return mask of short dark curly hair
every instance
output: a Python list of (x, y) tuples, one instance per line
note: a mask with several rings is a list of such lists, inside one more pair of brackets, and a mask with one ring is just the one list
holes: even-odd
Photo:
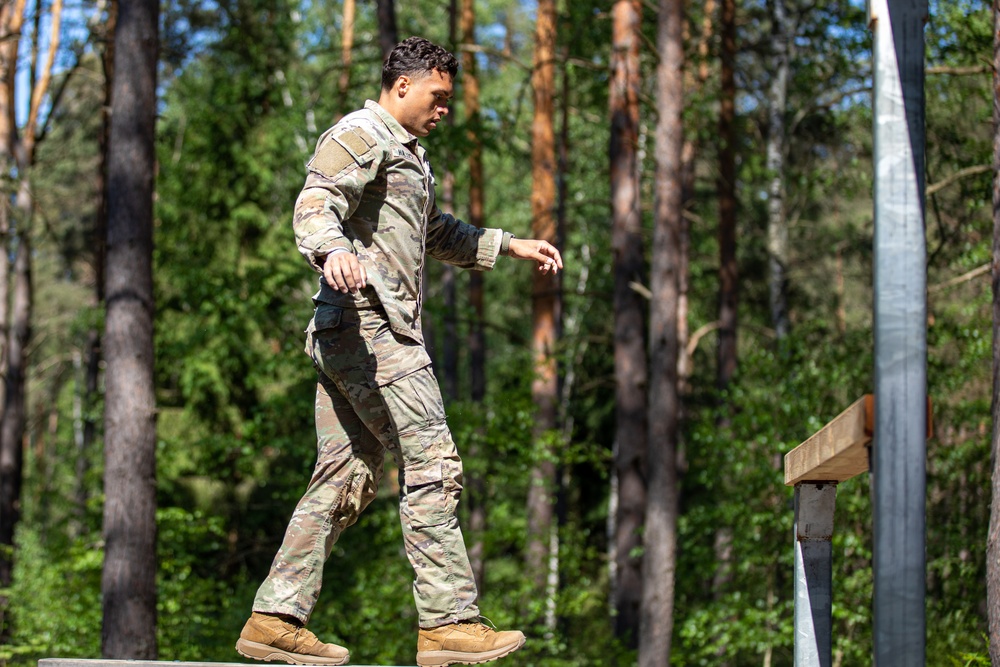
[(452, 53), (426, 39), (419, 37), (409, 37), (394, 48), (384, 62), (382, 72), (382, 89), (386, 91), (391, 90), (397, 79), (401, 76), (419, 77), (428, 74), (434, 70), (448, 73), (454, 78), (457, 73), (459, 65), (458, 61)]

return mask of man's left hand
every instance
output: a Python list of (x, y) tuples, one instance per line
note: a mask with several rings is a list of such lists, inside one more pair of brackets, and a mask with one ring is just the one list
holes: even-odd
[(555, 274), (564, 267), (559, 251), (550, 243), (544, 240), (522, 239), (512, 238), (509, 243), (508, 252), (509, 256), (518, 259), (533, 260), (537, 262), (539, 271), (546, 273), (551, 272)]

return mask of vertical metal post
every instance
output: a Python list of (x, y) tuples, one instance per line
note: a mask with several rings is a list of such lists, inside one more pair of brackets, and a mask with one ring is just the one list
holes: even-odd
[(795, 486), (794, 493), (795, 554), (794, 649), (794, 667), (830, 667), (832, 660), (832, 538), (836, 491), (836, 483), (802, 483)]
[(868, 0), (874, 39), (874, 235), (875, 421), (872, 463), (874, 556), (874, 663), (879, 667), (919, 667), (926, 663), (925, 597), (926, 381), (926, 262), (924, 192), (924, 25), (927, 15), (927, 0)]

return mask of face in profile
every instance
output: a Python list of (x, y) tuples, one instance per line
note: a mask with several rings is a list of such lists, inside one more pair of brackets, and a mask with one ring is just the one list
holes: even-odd
[(441, 121), (448, 112), (448, 105), (453, 93), (453, 77), (448, 73), (435, 69), (421, 76), (401, 76), (397, 82), (400, 95), (398, 120), (405, 129), (417, 137), (427, 136)]

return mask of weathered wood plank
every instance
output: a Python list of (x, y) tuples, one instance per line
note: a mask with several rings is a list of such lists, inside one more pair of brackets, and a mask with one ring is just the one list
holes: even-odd
[(870, 394), (857, 401), (807, 440), (785, 455), (785, 484), (791, 486), (804, 481), (832, 481), (841, 482), (868, 470), (869, 464), (868, 444), (872, 441), (871, 419), (868, 415), (874, 405)]
[[(72, 658), (45, 658), (38, 661), (38, 667), (245, 667), (249, 664), (262, 665), (266, 664), (281, 665), (284, 663), (234, 662), (192, 662), (170, 661), (90, 659)], [(352, 665), (352, 667), (380, 667), (378, 666)]]

